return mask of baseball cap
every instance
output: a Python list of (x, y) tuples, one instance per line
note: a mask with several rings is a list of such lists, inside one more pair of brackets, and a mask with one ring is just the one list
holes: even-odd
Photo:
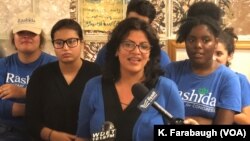
[(17, 17), (14, 22), (13, 31), (13, 33), (16, 33), (20, 31), (28, 31), (38, 34), (40, 34), (42, 30), (41, 24), (41, 20), (40, 17), (38, 17), (35, 13), (29, 12), (23, 12), (25, 13), (20, 13)]

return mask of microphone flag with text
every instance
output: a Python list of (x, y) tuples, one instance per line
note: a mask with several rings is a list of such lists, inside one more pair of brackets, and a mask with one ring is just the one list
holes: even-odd
[(95, 133), (92, 134), (92, 141), (115, 141), (116, 134), (116, 130), (113, 123), (109, 121), (105, 121), (105, 122), (102, 126), (102, 131)]
[(144, 111), (148, 109), (151, 105), (170, 123), (168, 124), (175, 125), (183, 125), (183, 119), (175, 118), (167, 111), (160, 105), (155, 101), (158, 97), (159, 96), (154, 89), (149, 90), (147, 87), (140, 83), (137, 83), (132, 86), (132, 93), (135, 98), (140, 101), (141, 101), (138, 107), (141, 111)]

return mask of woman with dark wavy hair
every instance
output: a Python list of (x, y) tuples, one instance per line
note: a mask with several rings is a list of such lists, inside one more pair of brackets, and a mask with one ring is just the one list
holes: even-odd
[(169, 79), (162, 77), (162, 71), (160, 68), (159, 61), (160, 51), (159, 40), (156, 33), (150, 25), (144, 21), (134, 18), (129, 18), (122, 21), (115, 27), (107, 44), (107, 54), (103, 75), (91, 79), (86, 86), (81, 101), (79, 114), (78, 129), (77, 133), (78, 141), (84, 141), (90, 139), (95, 139), (96, 135), (102, 131), (102, 125), (104, 125), (106, 120), (112, 122), (116, 131), (116, 140), (123, 141), (133, 140), (134, 141), (140, 141), (145, 140), (149, 141), (153, 140), (153, 128), (155, 124), (167, 124), (161, 114), (151, 107), (147, 111), (141, 112), (137, 107), (139, 103), (134, 97), (131, 90), (132, 86), (137, 83), (142, 83), (149, 89), (155, 88), (155, 90), (158, 94), (157, 102), (168, 111), (176, 118), (184, 118), (184, 108), (175, 83)]
[[(239, 39), (238, 38), (236, 34), (234, 33), (234, 29), (229, 27), (227, 27), (220, 33), (219, 38), (219, 43), (217, 49), (216, 47), (215, 56), (216, 61), (227, 66), (228, 67), (230, 67), (233, 57), (235, 50), (235, 41)], [(241, 113), (235, 115), (234, 118), (234, 122), (237, 124), (250, 124), (250, 85), (248, 80), (246, 76), (243, 74), (236, 72), (236, 73), (238, 76), (240, 81), (241, 89)]]

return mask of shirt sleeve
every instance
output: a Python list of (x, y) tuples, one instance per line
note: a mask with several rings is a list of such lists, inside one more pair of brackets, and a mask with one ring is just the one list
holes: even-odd
[[(9, 100), (2, 100), (0, 97), (0, 118), (7, 119), (8, 119), (12, 117), (12, 110), (13, 102)], [(0, 61), (0, 85), (1, 85), (5, 84), (6, 74), (7, 76), (6, 63), (6, 58), (1, 58)]]
[[(241, 92), (240, 83), (237, 75), (233, 72), (231, 74), (225, 75), (223, 76), (227, 77), (223, 79), (222, 84), (220, 87), (220, 95), (218, 100), (216, 103), (216, 107), (218, 107), (239, 112), (241, 111)], [(226, 71), (225, 73), (227, 73)]]
[(95, 86), (97, 85), (93, 84), (93, 80), (90, 80), (86, 85), (82, 95), (79, 110), (78, 127), (76, 135), (79, 137), (88, 138), (92, 137), (91, 136), (90, 129), (90, 123), (92, 119), (91, 117), (93, 116), (92, 113), (94, 113), (94, 110), (92, 106), (90, 106), (94, 103), (93, 98), (90, 97), (96, 94), (93, 94), (97, 92)]
[(162, 85), (164, 92), (161, 93), (166, 94), (168, 95), (165, 95), (166, 103), (165, 107), (168, 112), (175, 118), (179, 118), (184, 119), (185, 115), (184, 105), (183, 100), (182, 100), (180, 95), (179, 94), (177, 86), (172, 80), (165, 78), (160, 78), (164, 81), (161, 83), (166, 83)]
[(38, 139), (40, 139), (40, 135), (41, 129), (43, 128), (42, 119), (41, 120), (42, 116), (43, 118), (41, 109), (42, 109), (41, 97), (42, 93), (41, 94), (42, 87), (41, 89), (42, 84), (41, 80), (43, 80), (38, 76), (42, 76), (41, 75), (37, 69), (32, 75), (30, 79), (29, 83), (27, 87), (26, 102), (26, 118), (28, 129), (32, 136)]
[(250, 85), (248, 79), (246, 78), (247, 77), (241, 74), (238, 74), (240, 80), (241, 92), (242, 108), (246, 106), (249, 106), (250, 104)]
[(13, 118), (12, 117), (12, 110), (13, 102), (9, 100), (4, 100), (0, 99), (0, 118), (7, 119)]
[(6, 65), (6, 59), (4, 58), (0, 58), (0, 85), (1, 85), (5, 83), (6, 75), (7, 75), (6, 72), (7, 74)]
[(99, 65), (101, 67), (103, 67), (105, 63), (106, 57), (106, 49), (107, 51), (106, 46), (105, 46), (101, 48), (97, 54), (97, 59), (96, 57), (95, 63)]
[(160, 65), (163, 70), (166, 66), (167, 65), (171, 62), (171, 61), (167, 53), (163, 50), (161, 50), (160, 55)]

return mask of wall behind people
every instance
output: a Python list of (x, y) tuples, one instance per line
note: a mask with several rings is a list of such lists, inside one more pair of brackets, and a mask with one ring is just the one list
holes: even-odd
[[(76, 19), (76, 16), (71, 12), (75, 9), (74, 4), (77, 0), (70, 0), (72, 1), (64, 0), (57, 1), (45, 0), (21, 0), (23, 1), (15, 0), (11, 0), (9, 1), (1, 1), (0, 4), (0, 53), (0, 57), (5, 56), (12, 54), (15, 50), (13, 46), (11, 46), (9, 39), (9, 35), (14, 18), (17, 14), (26, 11), (31, 11), (37, 13), (42, 17), (42, 27), (44, 30), (47, 39), (50, 39), (49, 33), (51, 28), (55, 22), (62, 18), (72, 18)], [(53, 48), (50, 40), (48, 40), (45, 44), (45, 51), (51, 54), (53, 54)]]
[[(84, 20), (91, 19), (89, 16), (93, 16), (91, 21), (99, 19), (94, 16), (101, 16), (107, 23), (110, 19), (116, 17), (118, 21), (121, 18), (118, 13), (122, 14), (123, 19), (125, 17), (126, 5), (130, 0), (62, 0), (58, 1), (46, 0), (11, 0), (7, 1), (0, 1), (0, 55), (8, 55), (15, 51), (10, 45), (8, 41), (8, 36), (11, 24), (15, 15), (25, 10), (30, 10), (36, 12), (42, 17), (44, 30), (48, 40), (45, 45), (45, 51), (53, 55), (52, 45), (49, 36), (50, 29), (55, 22), (62, 18), (72, 18), (79, 21), (83, 27), (83, 19)], [(152, 24), (157, 30), (160, 37), (161, 43), (167, 53), (168, 48), (166, 42), (170, 39), (175, 39), (174, 31), (179, 28), (176, 23), (184, 16), (188, 8), (194, 1), (172, 0), (174, 1), (166, 0), (150, 0), (156, 8), (157, 12), (157, 16)], [(232, 1), (224, 1), (212, 0), (218, 3), (225, 12), (224, 21), (229, 25), (234, 27), (239, 35), (239, 40), (250, 40), (250, 32), (248, 28), (246, 28), (250, 23), (249, 18), (243, 18), (243, 16), (250, 16), (250, 11), (247, 4), (250, 0), (246, 0), (242, 1), (238, 0)], [(96, 30), (92, 30), (85, 37), (86, 48), (84, 54), (86, 60), (95, 61), (96, 54), (99, 50), (107, 41), (109, 32), (97, 32)], [(244, 50), (236, 51), (233, 61), (232, 69), (245, 74), (250, 80), (250, 68), (248, 64), (245, 64), (246, 60), (250, 59), (248, 54), (248, 50)], [(122, 6), (120, 9), (113, 9), (113, 11), (103, 11), (102, 10), (107, 10), (113, 8), (104, 8), (102, 7), (112, 6), (111, 2), (120, 2)], [(181, 50), (177, 50), (177, 54), (178, 60), (186, 57), (186, 53)], [(87, 8), (91, 8), (93, 6), (91, 10), (98, 10), (92, 15), (86, 14)], [(120, 4), (116, 4), (115, 8)], [(238, 14), (243, 12), (245, 14)], [(85, 27), (82, 28), (85, 30)]]

